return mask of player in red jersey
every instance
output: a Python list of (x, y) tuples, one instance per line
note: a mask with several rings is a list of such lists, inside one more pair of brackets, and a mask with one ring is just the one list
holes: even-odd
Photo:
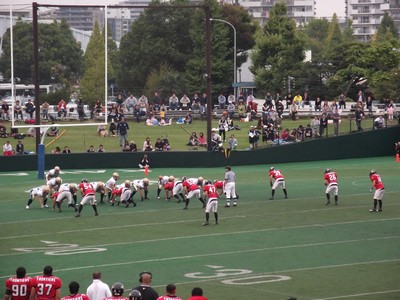
[(124, 291), (124, 287), (122, 283), (118, 282), (117, 282), (113, 284), (111, 288), (112, 297), (108, 297), (103, 299), (106, 300), (115, 300), (119, 299), (124, 300), (129, 300), (128, 298), (124, 297), (123, 298)]
[(168, 284), (166, 287), (166, 295), (161, 296), (156, 299), (158, 300), (181, 300), (183, 299), (177, 296), (176, 295), (176, 286), (173, 284)]
[(16, 276), (10, 278), (6, 280), (6, 289), (5, 293), (4, 300), (29, 300), (32, 284), (32, 278), (26, 276), (26, 269), (23, 267), (18, 267), (16, 271)]
[(326, 196), (327, 200), (326, 205), (330, 205), (330, 193), (332, 192), (334, 193), (335, 205), (338, 205), (338, 178), (336, 172), (333, 172), (331, 169), (327, 168), (324, 173), (324, 185), (327, 186), (326, 191)]
[(89, 300), (89, 297), (85, 294), (83, 294), (79, 293), (79, 290), (80, 286), (78, 282), (74, 281), (71, 281), (69, 285), (69, 292), (70, 292), (69, 296), (64, 297), (60, 300)]
[(185, 191), (186, 196), (185, 199), (185, 205), (183, 209), (187, 209), (191, 198), (196, 197), (202, 203), (203, 207), (204, 209), (206, 205), (206, 204), (202, 197), (201, 196), (201, 190), (199, 185), (202, 185), (203, 178), (201, 176), (198, 181), (198, 184), (194, 184), (192, 181), (186, 180), (183, 182), (183, 186)]
[(218, 223), (218, 201), (219, 195), (217, 190), (215, 186), (209, 181), (207, 181), (205, 185), (203, 187), (203, 191), (207, 198), (208, 199), (205, 211), (206, 221), (201, 225), (205, 226), (209, 225), (209, 216), (211, 209), (214, 213), (215, 221), (216, 226)]
[[(372, 193), (374, 188), (375, 188), (374, 199), (374, 208), (370, 210), (370, 212), (374, 212), (379, 211), (377, 212), (382, 212), (382, 200), (384, 193), (385, 190), (380, 175), (379, 176), (375, 170), (371, 170), (369, 174), (372, 185), (370, 189), (371, 194)], [(377, 205), (379, 202), (379, 208), (377, 211)]]
[(188, 300), (208, 300), (207, 298), (203, 296), (203, 292), (202, 288), (198, 287), (194, 287), (196, 288), (193, 288), (191, 293), (191, 297), (188, 298)]
[[(172, 196), (177, 199), (179, 204), (181, 201), (185, 201), (184, 193), (184, 189), (182, 183), (182, 181), (178, 180), (176, 182), (174, 176), (170, 176), (169, 179), (168, 183), (164, 185), (164, 189), (167, 191), (172, 191)], [(179, 197), (180, 195), (181, 199)]]
[(269, 200), (273, 200), (274, 198), (276, 188), (281, 187), (285, 196), (284, 198), (286, 199), (288, 198), (287, 193), (287, 191), (285, 185), (285, 179), (281, 171), (277, 170), (273, 167), (270, 167), (269, 173), (269, 177), (270, 185), (272, 189), (272, 194), (270, 199), (269, 197)]
[(214, 185), (221, 196), (225, 191), (225, 182), (223, 181), (214, 180)]
[(92, 207), (95, 212), (95, 216), (98, 216), (95, 195), (95, 191), (92, 185), (93, 184), (88, 183), (87, 179), (82, 179), (81, 184), (80, 182), (79, 188), (81, 192), (82, 197), (83, 197), (80, 203), (77, 215), (74, 217), (79, 217), (84, 205), (89, 202), (92, 206)]
[(61, 279), (57, 277), (52, 274), (53, 270), (52, 266), (46, 266), (43, 271), (43, 275), (35, 276), (32, 281), (32, 287), (29, 300), (61, 300), (61, 291), (62, 283)]

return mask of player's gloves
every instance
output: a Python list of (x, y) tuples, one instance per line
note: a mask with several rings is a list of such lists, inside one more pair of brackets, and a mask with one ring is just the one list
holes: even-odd
[(373, 188), (370, 188), (370, 193), (372, 193), (373, 192)]

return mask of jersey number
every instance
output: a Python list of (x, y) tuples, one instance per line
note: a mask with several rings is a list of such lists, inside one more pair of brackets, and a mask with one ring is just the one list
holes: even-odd
[(44, 295), (49, 296), (51, 292), (52, 288), (52, 284), (45, 284), (39, 283), (37, 286), (38, 291), (37, 292), (38, 295)]
[(12, 288), (12, 295), (16, 297), (17, 296), (27, 296), (27, 285), (13, 285)]

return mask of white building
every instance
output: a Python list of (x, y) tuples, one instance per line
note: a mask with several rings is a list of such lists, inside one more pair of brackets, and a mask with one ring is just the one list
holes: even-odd
[(234, 0), (233, 3), (237, 3), (245, 8), (252, 14), (254, 18), (258, 20), (262, 26), (265, 24), (269, 17), (269, 13), (276, 3), (284, 3), (287, 7), (287, 15), (295, 20), (297, 25), (302, 25), (308, 23), (310, 20), (315, 18), (315, 0), (251, 0)]
[(381, 23), (382, 17), (386, 11), (393, 19), (395, 23), (399, 29), (400, 19), (400, 0), (347, 0), (347, 11), (348, 17), (353, 20), (354, 35), (356, 36), (359, 41), (370, 41), (372, 36), (376, 33), (377, 29)]

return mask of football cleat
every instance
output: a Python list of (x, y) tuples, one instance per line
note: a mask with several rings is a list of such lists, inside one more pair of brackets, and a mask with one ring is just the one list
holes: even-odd
[(30, 208), (27, 204), (26, 209), (28, 210)]
[(208, 226), (210, 224), (207, 222), (205, 222), (201, 225), (204, 226)]

